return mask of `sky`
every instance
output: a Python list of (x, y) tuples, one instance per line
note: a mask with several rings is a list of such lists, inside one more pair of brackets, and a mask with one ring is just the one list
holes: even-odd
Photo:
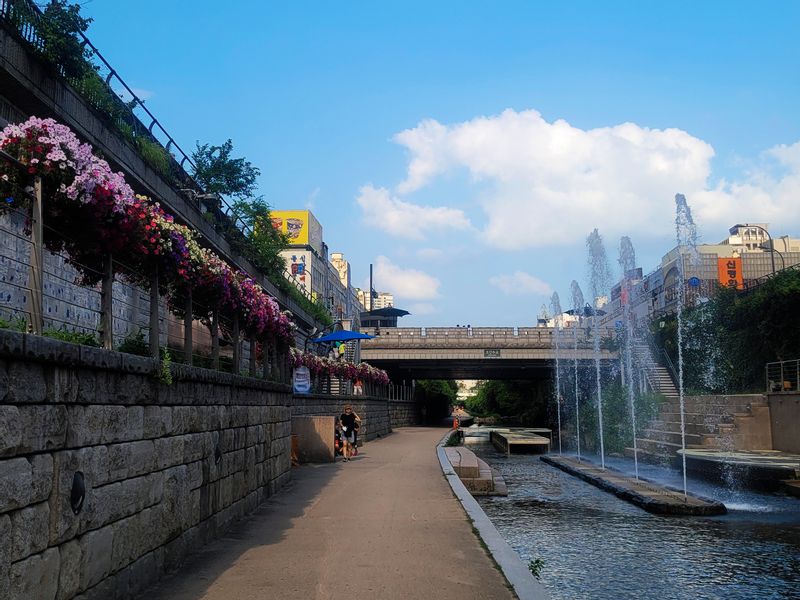
[(236, 153), (260, 168), (259, 191), (274, 209), (311, 209), (321, 223), (330, 252), (342, 252), (351, 264), (353, 285), (367, 288), (370, 263), (374, 265), (376, 290), (394, 292), (396, 305), (413, 313), (399, 322), (405, 326), (530, 326), (556, 293), (568, 307), (572, 279), (589, 290), (586, 239), (595, 227), (603, 238), (614, 280), (619, 278), (619, 237), (629, 236), (645, 274), (675, 245), (675, 193), (686, 194), (702, 243), (724, 240), (731, 225), (743, 222), (769, 223), (772, 236), (800, 234), (800, 1), (551, 2), (391, 2), (155, 1), (88, 0), (82, 3), (82, 13), (94, 19), (87, 35), (187, 152), (198, 142), (218, 144), (232, 138)]

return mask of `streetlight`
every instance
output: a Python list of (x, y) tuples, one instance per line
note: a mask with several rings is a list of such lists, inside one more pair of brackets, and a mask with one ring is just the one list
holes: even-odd
[(737, 224), (733, 226), (733, 229), (744, 228), (754, 228), (763, 231), (767, 236), (769, 240), (770, 244), (770, 254), (771, 258), (772, 274), (775, 275), (776, 271), (775, 267), (774, 254), (774, 245), (770, 234), (765, 228), (758, 225), (744, 224)]

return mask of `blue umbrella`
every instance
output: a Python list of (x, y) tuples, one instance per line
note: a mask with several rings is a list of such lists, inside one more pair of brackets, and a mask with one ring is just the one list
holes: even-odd
[(311, 342), (317, 343), (332, 342), (342, 342), (359, 339), (371, 339), (375, 337), (370, 335), (348, 330), (339, 330), (319, 338), (308, 340)]

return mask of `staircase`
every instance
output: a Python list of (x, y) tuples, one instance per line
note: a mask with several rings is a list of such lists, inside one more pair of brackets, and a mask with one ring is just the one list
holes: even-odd
[[(747, 450), (771, 450), (771, 431), (769, 423), (769, 410), (766, 398), (758, 394), (742, 395), (686, 396), (684, 417), (686, 449), (697, 448), (718, 449), (722, 451)], [(679, 398), (669, 396), (662, 406), (658, 417), (641, 429), (637, 442), (640, 459), (661, 464), (672, 463), (681, 447)], [(628, 448), (626, 453), (632, 456), (633, 450)]]
[(634, 342), (632, 349), (632, 358), (637, 370), (643, 388), (662, 395), (669, 399), (677, 399), (679, 395), (670, 370), (656, 361), (650, 346), (645, 343), (639, 342)]

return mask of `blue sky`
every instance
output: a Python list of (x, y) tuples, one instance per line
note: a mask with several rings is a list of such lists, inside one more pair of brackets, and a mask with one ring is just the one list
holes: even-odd
[(230, 2), (221, 12), (220, 3), (90, 0), (82, 11), (95, 19), (88, 34), (128, 83), (148, 96), (147, 104), (184, 148), (233, 139), (236, 150), (261, 168), (260, 190), (275, 209), (311, 208), (323, 225), (326, 242), (350, 260), (356, 285), (365, 285), (370, 261), (375, 264), (379, 290), (394, 291), (397, 305), (412, 311), (404, 325), (530, 325), (555, 290), (565, 304), (572, 278), (587, 289), (585, 238), (595, 226), (603, 236), (615, 275), (619, 236), (630, 235), (644, 271), (649, 271), (673, 244), (674, 193), (686, 193), (703, 241), (718, 242), (736, 221), (769, 222), (772, 233), (800, 237), (800, 51), (800, 3), (794, 2), (384, 2)]

